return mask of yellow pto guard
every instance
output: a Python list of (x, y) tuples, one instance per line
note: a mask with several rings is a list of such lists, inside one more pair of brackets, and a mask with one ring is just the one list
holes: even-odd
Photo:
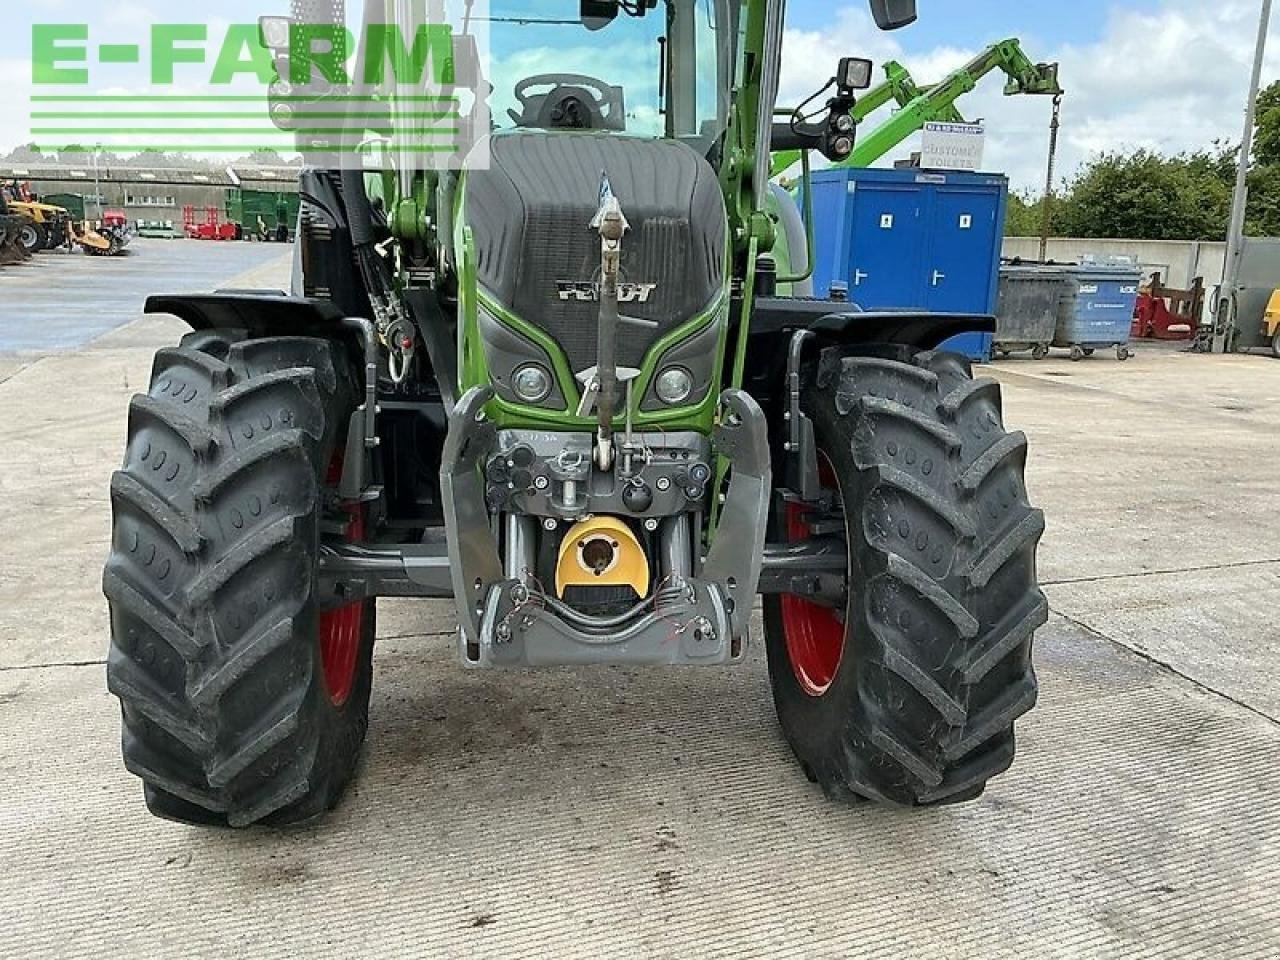
[(617, 518), (602, 516), (587, 519), (575, 525), (567, 534), (561, 544), (556, 571), (556, 594), (562, 599), (568, 586), (630, 586), (641, 600), (648, 596), (650, 582), (649, 565), (642, 546), (628, 527)]

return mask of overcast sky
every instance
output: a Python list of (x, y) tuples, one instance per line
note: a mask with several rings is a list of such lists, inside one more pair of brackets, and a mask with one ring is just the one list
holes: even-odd
[[(994, 40), (1018, 36), (1032, 59), (1059, 61), (1065, 97), (1060, 169), (1066, 175), (1096, 151), (1148, 147), (1170, 152), (1206, 147), (1215, 139), (1238, 140), (1261, 0), (1074, 0), (1067, 4), (1050, 0), (921, 0), (919, 23), (893, 35), (876, 32), (861, 0), (831, 3), (820, 0), (789, 0), (782, 104), (802, 99), (828, 79), (838, 56), (858, 55), (903, 61), (920, 83), (936, 82)], [(95, 39), (117, 40), (137, 35), (138, 24), (181, 20), (181, 5), (150, 0), (26, 0), (7, 11), (10, 29), (0, 33), (0, 82), (9, 95), (9, 107), (0, 112), (0, 149), (29, 140), (25, 100), (31, 89), (27, 25), (33, 21), (88, 21)], [(1050, 104), (1046, 98), (1002, 97), (1003, 77), (991, 76), (959, 105), (967, 118), (984, 118), (989, 130), (985, 167), (1008, 173), (1016, 188), (1039, 188), (1043, 178)], [(256, 13), (285, 12), (287, 0), (231, 0), (193, 9), (189, 19), (199, 20), (198, 10), (215, 10), (218, 21), (251, 22)], [(1263, 81), (1280, 78), (1280, 21), (1278, 17)], [(895, 156), (918, 149), (918, 139), (911, 140)]]

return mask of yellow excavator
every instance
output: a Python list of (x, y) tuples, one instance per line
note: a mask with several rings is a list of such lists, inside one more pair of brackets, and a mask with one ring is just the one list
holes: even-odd
[(1265, 310), (1260, 333), (1264, 345), (1268, 346), (1275, 357), (1280, 359), (1280, 288), (1272, 293)]
[(0, 191), (0, 267), (21, 263), (31, 258), (31, 254), (26, 251), (19, 241), (22, 232), (26, 225), (31, 222), (29, 216), (11, 211), (4, 191)]
[(18, 234), (19, 247), (28, 255), (47, 250), (78, 246), (88, 255), (113, 256), (121, 252), (129, 241), (122, 213), (117, 217), (106, 217), (95, 225), (86, 220), (73, 219), (67, 208), (42, 202), (30, 189), (28, 184), (11, 181), (4, 185), (3, 191), (10, 211), (24, 218)]
[(71, 233), (69, 212), (64, 208), (39, 202), (25, 185), (13, 181), (5, 185), (6, 198), (10, 211), (25, 218), (19, 234), (18, 242), (26, 253), (32, 254), (65, 246), (69, 243)]

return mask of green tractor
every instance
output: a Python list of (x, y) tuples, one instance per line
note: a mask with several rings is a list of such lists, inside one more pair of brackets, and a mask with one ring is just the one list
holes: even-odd
[[(484, 124), (487, 165), (435, 170), (416, 151), (391, 149), (381, 170), (311, 168), (304, 174), (293, 294), (248, 291), (150, 298), (147, 311), (179, 316), (194, 332), (157, 354), (149, 392), (131, 401), (125, 462), (110, 484), (115, 526), (103, 583), (112, 614), (108, 685), (122, 703), (124, 759), (159, 817), (230, 827), (310, 821), (335, 805), (353, 774), (367, 729), (377, 597), (449, 598), (456, 604), (458, 655), (467, 667), (733, 665), (747, 657), (758, 596), (776, 711), (803, 773), (831, 799), (920, 807), (973, 799), (1014, 760), (1014, 721), (1036, 701), (1031, 638), (1048, 615), (1034, 565), (1044, 517), (1027, 502), (1024, 435), (1005, 431), (999, 386), (938, 346), (958, 332), (993, 329), (992, 317), (861, 312), (852, 304), (779, 295), (803, 278), (805, 258), (769, 184), (772, 150), (805, 149), (839, 162), (854, 149), (854, 92), (871, 80), (867, 61), (842, 60), (823, 115), (776, 114), (784, 0), (491, 0), (492, 73), (473, 87), (493, 92), (493, 130)], [(914, 0), (871, 0), (881, 29), (914, 21)], [(553, 60), (563, 73), (528, 73)], [(351, 122), (366, 132), (368, 105)], [(263, 21), (268, 46), (280, 25)]]

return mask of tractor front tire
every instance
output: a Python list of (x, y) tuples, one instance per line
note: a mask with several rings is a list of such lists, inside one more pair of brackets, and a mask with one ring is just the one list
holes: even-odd
[(315, 589), (321, 536), (360, 538), (363, 516), (358, 507), (337, 502), (326, 488), (357, 394), (344, 348), (326, 340), (306, 338), (247, 339), (235, 330), (190, 334), (179, 347), (157, 353), (149, 393), (131, 401), (125, 467), (112, 478), (113, 533), (103, 581), (112, 619), (107, 686), (122, 702), (124, 765), (143, 780), (146, 803), (157, 816), (183, 822), (235, 827), (303, 822), (318, 817), (336, 804), (354, 772), (368, 722), (375, 606), (370, 600), (322, 612)]
[(974, 798), (1014, 760), (1014, 720), (1033, 707), (1038, 693), (1031, 657), (1033, 633), (1047, 620), (1048, 607), (1036, 580), (1035, 552), (1044, 527), (1043, 514), (1029, 505), (1024, 480), (1026, 437), (1003, 428), (999, 384), (972, 378), (969, 363), (957, 355), (931, 352), (893, 359), (843, 356), (830, 352), (806, 374), (801, 407), (814, 424), (826, 507), (814, 511), (792, 503), (773, 522), (786, 539), (842, 535), (848, 546), (847, 598), (841, 609), (820, 606), (796, 595), (770, 596), (765, 601), (766, 642), (772, 688), (782, 730), (808, 777), (833, 798), (912, 806), (952, 803)]
[(48, 244), (48, 233), (43, 224), (32, 222), (23, 225), (19, 234), (19, 243), (28, 254), (34, 254), (45, 250)]

